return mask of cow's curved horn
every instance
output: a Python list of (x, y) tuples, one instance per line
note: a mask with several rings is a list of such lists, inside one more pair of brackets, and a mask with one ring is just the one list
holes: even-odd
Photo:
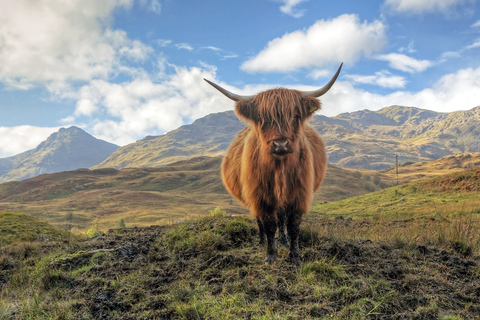
[(332, 87), (336, 80), (340, 72), (343, 65), (343, 63), (342, 62), (337, 71), (333, 77), (326, 85), (319, 89), (314, 91), (301, 91), (304, 98), (305, 97), (319, 97), (323, 95)]
[(250, 96), (243, 96), (235, 94), (210, 81), (204, 78), (204, 80), (215, 88), (227, 97), (232, 100), (237, 102), (240, 101), (252, 101), (255, 96), (256, 95)]

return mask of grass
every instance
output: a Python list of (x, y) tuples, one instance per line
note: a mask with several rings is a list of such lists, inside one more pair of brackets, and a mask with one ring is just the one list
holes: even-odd
[(384, 214), (401, 216), (405, 215), (426, 217), (441, 214), (454, 214), (464, 212), (480, 212), (480, 199), (477, 198), (480, 191), (480, 169), (471, 169), (443, 176), (417, 181), (372, 193), (335, 202), (319, 204), (312, 209), (313, 216), (318, 216), (324, 214), (331, 216), (356, 217), (371, 217)]
[[(22, 242), (13, 244), (5, 239), (0, 249), (0, 319), (88, 319), (111, 318), (136, 319), (436, 319), (475, 319), (480, 313), (480, 216), (476, 200), (479, 190), (480, 170), (474, 169), (450, 175), (408, 184), (340, 202), (317, 205), (302, 224), (300, 238), (301, 266), (297, 267), (286, 262), (288, 249), (279, 248), (279, 261), (271, 265), (264, 265), (265, 248), (258, 245), (258, 232), (254, 221), (246, 215), (233, 216), (218, 207), (205, 213), (189, 212), (189, 217), (204, 216), (175, 225), (129, 228), (127, 219), (125, 227), (99, 232), (98, 222), (89, 229), (92, 237), (75, 237), (68, 241), (64, 237), (48, 242)], [(3, 213), (13, 223), (0, 223), (0, 229), (7, 225), (7, 234), (15, 230), (32, 235), (31, 226), (40, 227), (38, 220), (31, 220), (27, 214)]]
[[(258, 234), (254, 221), (244, 217), (230, 217), (219, 209), (214, 209), (209, 216), (173, 227), (125, 228), (114, 230), (98, 238), (48, 246), (40, 244), (26, 244), (19, 246), (6, 246), (0, 249), (0, 319), (87, 319), (110, 318), (137, 319), (379, 319), (470, 319), (480, 312), (480, 299), (477, 292), (480, 287), (480, 257), (473, 251), (464, 249), (474, 245), (467, 241), (460, 247), (454, 234), (445, 233), (442, 242), (437, 236), (421, 239), (399, 239), (392, 231), (396, 228), (387, 218), (364, 224), (348, 219), (332, 219), (303, 224), (300, 243), (303, 262), (299, 268), (286, 262), (287, 251), (284, 247), (279, 250), (280, 261), (272, 265), (265, 265), (263, 261), (265, 248), (258, 246)], [(372, 238), (380, 229), (386, 235), (382, 238)], [(355, 233), (363, 236), (343, 237)], [(438, 221), (440, 228), (444, 221)]]
[[(0, 184), (0, 211), (25, 212), (62, 229), (72, 230), (76, 233), (91, 229), (94, 224), (102, 231), (117, 227), (118, 223), (122, 218), (126, 227), (171, 224), (183, 221), (194, 220), (207, 215), (214, 207), (222, 207), (230, 214), (244, 214), (248, 211), (228, 194), (221, 182), (220, 169), (221, 158), (200, 157), (159, 168), (98, 169), (94, 170), (83, 169), (40, 176), (22, 181)], [(394, 175), (391, 171), (385, 172), (345, 169), (329, 166), (321, 188), (315, 195), (315, 204), (330, 202), (325, 207), (315, 206), (314, 210), (318, 212), (332, 211), (332, 202), (383, 189), (393, 184)], [(411, 197), (399, 196), (406, 191), (399, 189), (397, 195), (385, 194), (384, 198), (371, 203), (376, 207), (357, 206), (359, 213), (349, 213), (372, 215), (376, 210), (380, 212), (391, 207), (398, 208), (399, 213), (408, 212), (413, 205), (435, 205), (439, 211), (441, 206), (455, 206), (457, 201), (461, 201), (461, 191), (452, 196), (433, 202), (434, 198), (426, 194), (422, 199), (413, 199), (412, 206), (403, 208), (401, 206), (409, 203)], [(462, 158), (456, 159), (445, 158), (446, 164), (439, 160), (431, 165), (436, 168), (428, 174), (438, 174), (458, 170), (450, 160), (461, 165), (468, 160), (465, 154)], [(428, 169), (428, 163), (418, 167), (414, 164), (401, 167), (402, 181), (420, 178), (420, 173)], [(352, 207), (361, 198), (351, 199)], [(341, 216), (347, 213), (336, 210)], [(469, 160), (478, 158), (472, 156)]]
[(0, 212), (0, 246), (15, 243), (38, 241), (58, 241), (62, 240), (66, 241), (73, 237), (69, 232), (55, 227), (39, 219), (27, 214), (18, 212)]

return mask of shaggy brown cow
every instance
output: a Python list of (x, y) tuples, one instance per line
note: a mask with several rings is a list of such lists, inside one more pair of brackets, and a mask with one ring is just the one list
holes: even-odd
[(222, 164), (222, 177), (227, 190), (249, 208), (252, 213), (257, 219), (261, 242), (265, 233), (267, 240), (267, 249), (266, 264), (277, 261), (277, 251), (275, 243), (275, 235), (278, 223), (281, 239), (285, 239), (285, 221), (289, 240), (289, 261), (300, 264), (300, 256), (298, 245), (299, 229), (303, 214), (309, 211), (314, 193), (320, 186), (326, 171), (327, 159), (324, 143), (318, 134), (306, 121), (322, 106), (316, 98), (326, 93), (334, 83), (340, 72), (342, 64), (334, 76), (324, 87), (315, 91), (305, 92), (281, 88), (264, 91), (254, 96), (239, 96), (205, 79), (210, 84), (226, 96), (236, 102), (235, 111), (238, 117), (248, 121), (246, 127), (238, 133), (227, 151)]

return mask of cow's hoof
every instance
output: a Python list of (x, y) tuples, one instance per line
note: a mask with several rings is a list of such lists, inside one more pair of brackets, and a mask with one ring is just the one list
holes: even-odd
[(301, 262), (301, 257), (299, 253), (298, 252), (294, 252), (290, 251), (287, 260), (288, 262), (293, 264), (297, 266), (300, 266)]
[(289, 246), (287, 237), (285, 236), (281, 236), (276, 239), (276, 240), (278, 244), (283, 246), (287, 247)]
[(277, 255), (271, 254), (272, 255), (267, 255), (267, 257), (265, 259), (265, 264), (272, 264), (276, 262), (277, 260)]

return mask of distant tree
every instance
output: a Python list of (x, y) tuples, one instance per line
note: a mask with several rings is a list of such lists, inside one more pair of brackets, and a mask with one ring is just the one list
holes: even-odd
[(360, 179), (362, 176), (361, 172), (357, 171), (356, 171), (353, 173), (354, 177), (355, 177)]
[(379, 175), (376, 175), (373, 180), (373, 183), (378, 186), (379, 184), (380, 186), (381, 179)]
[(66, 229), (68, 232), (72, 228), (73, 214), (72, 212), (67, 212), (66, 215), (66, 223), (67, 221)]
[(376, 191), (376, 190), (375, 186), (371, 183), (369, 182), (365, 182), (364, 185), (364, 187), (367, 191), (372, 192)]

